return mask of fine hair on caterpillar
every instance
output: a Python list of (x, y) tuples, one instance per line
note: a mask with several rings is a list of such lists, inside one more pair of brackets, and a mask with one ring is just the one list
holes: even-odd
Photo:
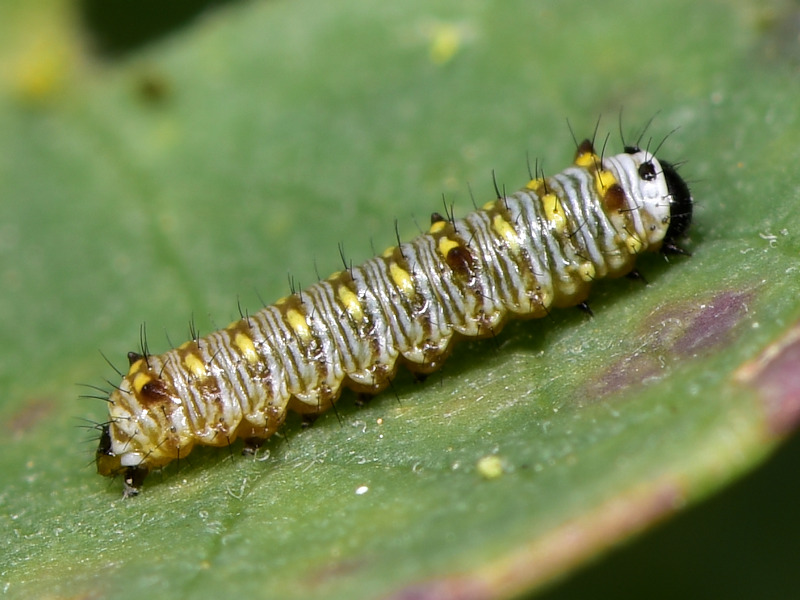
[(139, 351), (128, 353), (129, 370), (108, 397), (109, 418), (103, 426), (95, 460), (99, 474), (123, 477), (125, 496), (137, 495), (148, 472), (188, 455), (196, 445), (228, 446), (240, 437), (251, 452), (281, 427), (289, 410), (311, 418), (332, 407), (345, 387), (372, 395), (388, 387), (401, 362), (414, 373), (427, 374), (440, 367), (457, 338), (494, 336), (508, 319), (545, 317), (553, 307), (586, 306), (592, 282), (600, 278), (636, 275), (635, 262), (640, 253), (688, 254), (677, 244), (691, 225), (693, 201), (688, 187), (672, 163), (657, 159), (649, 149), (639, 147), (644, 131), (635, 145), (623, 144), (624, 152), (610, 157), (595, 151), (593, 139), (577, 143), (573, 164), (558, 173), (545, 176), (537, 162), (528, 184), (510, 195), (496, 187), (496, 197), (460, 219), (434, 212), (428, 230), (409, 242), (398, 243), (359, 266), (343, 260), (344, 269), (301, 291), (290, 279), (291, 295), (248, 315), (203, 338), (193, 332), (191, 340), (158, 356), (149, 352), (143, 333)]

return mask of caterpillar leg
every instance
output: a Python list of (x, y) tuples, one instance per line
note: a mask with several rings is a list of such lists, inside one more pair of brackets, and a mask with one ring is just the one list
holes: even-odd
[(127, 467), (124, 472), (123, 479), (123, 498), (128, 498), (138, 495), (145, 479), (149, 471), (146, 467), (137, 466), (133, 467)]
[(244, 440), (244, 445), (242, 449), (242, 455), (254, 456), (265, 442), (267, 438), (255, 437), (249, 437)]

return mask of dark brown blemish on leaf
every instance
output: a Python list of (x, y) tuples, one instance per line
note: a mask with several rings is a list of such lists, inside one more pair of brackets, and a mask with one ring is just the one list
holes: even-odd
[(13, 437), (18, 439), (52, 414), (55, 407), (53, 401), (38, 398), (29, 400), (20, 410), (12, 414), (6, 423), (6, 427)]
[(458, 573), (412, 584), (386, 596), (383, 600), (489, 600), (493, 598), (517, 596), (524, 592), (529, 594), (532, 590), (565, 573), (612, 545), (663, 520), (681, 507), (685, 501), (684, 491), (672, 479), (665, 477), (625, 491), (597, 507), (563, 523), (542, 534), (531, 534), (531, 541), (518, 547), (510, 553), (476, 568), (469, 573)]
[(351, 559), (347, 560), (336, 561), (319, 569), (311, 571), (308, 575), (307, 581), (312, 589), (316, 589), (319, 586), (327, 586), (339, 579), (343, 578), (356, 576), (370, 566), (370, 561), (363, 559)]
[(773, 435), (784, 436), (795, 430), (800, 422), (800, 320), (792, 326), (788, 332), (761, 352), (758, 357), (746, 363), (738, 369), (734, 376), (735, 381), (747, 385), (755, 390), (764, 406), (769, 430)]
[(686, 325), (683, 335), (676, 338), (670, 349), (677, 358), (688, 358), (709, 353), (715, 349), (727, 344), (733, 337), (736, 327), (740, 324), (747, 313), (747, 306), (751, 299), (751, 293), (737, 291), (727, 291), (713, 297), (709, 303), (701, 303), (696, 306), (696, 310), (692, 313), (687, 314)]
[(150, 104), (157, 104), (162, 103), (169, 98), (171, 90), (170, 82), (164, 75), (155, 71), (144, 71), (137, 76), (135, 83), (135, 90), (140, 98), (144, 101)]
[(645, 382), (660, 379), (668, 373), (666, 367), (670, 364), (708, 354), (725, 345), (732, 339), (747, 315), (747, 306), (753, 296), (751, 291), (725, 290), (705, 300), (690, 299), (656, 309), (643, 321), (635, 338), (641, 340), (632, 354), (624, 357), (609, 365), (588, 387), (587, 396), (595, 400)]
[(411, 585), (385, 598), (384, 600), (487, 600), (498, 597), (486, 584), (477, 579), (473, 579), (468, 576), (454, 576)]

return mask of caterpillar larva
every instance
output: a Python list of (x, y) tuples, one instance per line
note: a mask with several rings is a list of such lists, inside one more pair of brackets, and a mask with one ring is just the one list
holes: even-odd
[(516, 194), (502, 195), (461, 219), (445, 218), (434, 212), (429, 230), (412, 241), (391, 248), (362, 265), (351, 267), (203, 338), (192, 340), (163, 354), (129, 353), (130, 370), (108, 399), (109, 414), (96, 455), (97, 472), (104, 475), (124, 474), (124, 496), (137, 494), (148, 471), (187, 455), (195, 445), (228, 446), (240, 436), (251, 450), (279, 429), (289, 410), (314, 415), (331, 407), (345, 387), (373, 394), (385, 389), (401, 361), (415, 372), (427, 373), (441, 366), (456, 338), (494, 336), (509, 317), (535, 318), (547, 315), (552, 308), (585, 304), (593, 280), (630, 274), (641, 252), (684, 253), (675, 243), (690, 226), (692, 211), (691, 191), (672, 165), (637, 147), (626, 146), (624, 153), (608, 157), (597, 156), (589, 139), (578, 145), (573, 166), (547, 178), (538, 174)]

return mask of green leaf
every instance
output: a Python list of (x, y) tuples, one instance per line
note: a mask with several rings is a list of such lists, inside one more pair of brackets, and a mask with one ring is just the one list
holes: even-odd
[[(118, 59), (99, 60), (73, 15), (73, 4), (53, 0), (37, 3), (8, 2), (0, 10), (3, 68), (0, 74), (0, 334), (6, 349), (0, 368), (0, 482), (0, 590), (13, 597), (204, 597), (345, 598), (495, 598), (528, 592), (717, 490), (763, 460), (797, 423), (798, 279), (800, 88), (792, 38), (781, 26), (792, 6), (675, 2), (431, 2), (377, 3), (361, 0), (233, 3)], [(106, 419), (103, 401), (75, 400), (78, 381), (108, 388), (118, 380), (97, 350), (120, 368), (145, 322), (152, 351), (183, 342), (190, 317), (204, 334), (238, 317), (237, 301), (250, 312), (288, 292), (287, 274), (304, 286), (340, 267), (337, 243), (355, 263), (394, 243), (394, 219), (401, 237), (409, 240), (445, 196), (460, 216), (471, 209), (470, 186), (478, 204), (493, 197), (491, 170), (509, 191), (526, 182), (526, 151), (550, 174), (568, 165), (574, 150), (566, 119), (579, 136), (590, 136), (601, 113), (600, 140), (610, 131), (607, 153), (619, 151), (616, 118), (624, 105), (623, 127), (629, 140), (657, 113), (641, 144), (655, 147), (676, 127), (659, 151), (691, 181), (697, 205), (688, 258), (644, 257), (640, 265), (649, 282), (599, 281), (591, 300), (595, 318), (564, 310), (540, 321), (511, 323), (494, 341), (462, 343), (441, 371), (420, 385), (403, 373), (390, 391), (359, 408), (350, 393), (307, 430), (295, 418), (256, 461), (222, 449), (200, 449), (147, 480), (142, 496), (123, 502), (120, 483), (93, 474), (94, 424)]]

